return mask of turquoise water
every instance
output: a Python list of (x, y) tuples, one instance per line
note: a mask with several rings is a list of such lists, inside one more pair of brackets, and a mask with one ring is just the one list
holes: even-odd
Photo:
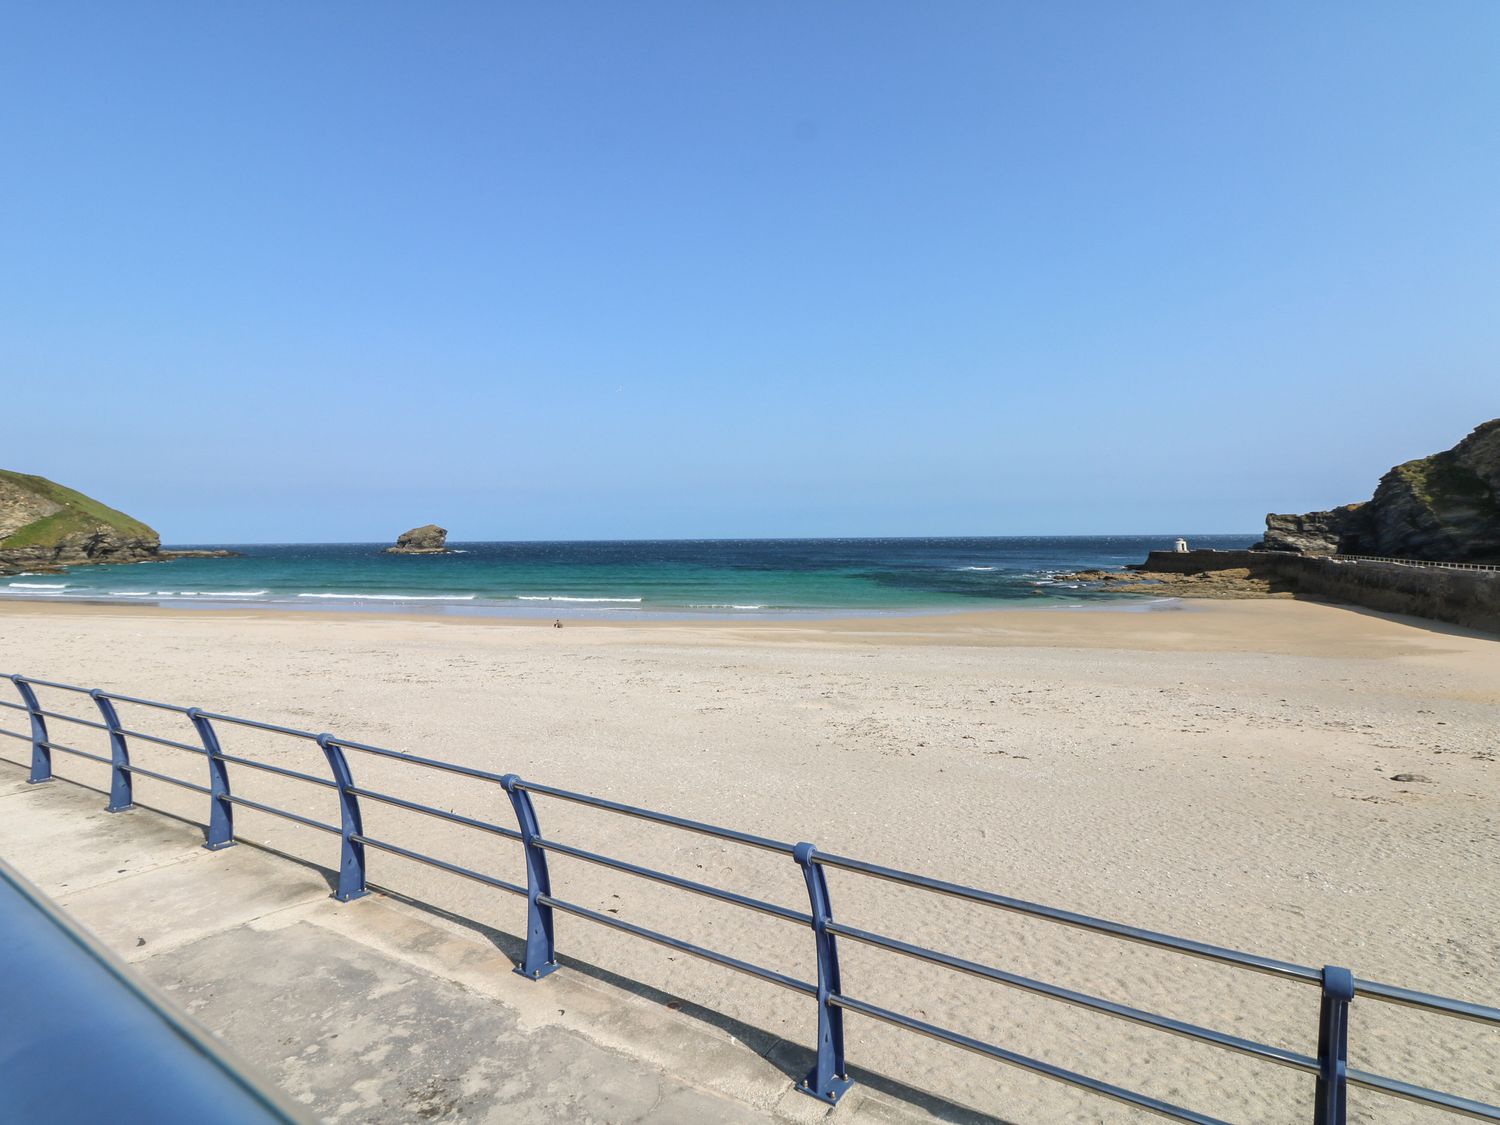
[[(1173, 536), (456, 543), (452, 555), (396, 556), (382, 553), (382, 544), (251, 545), (236, 547), (245, 557), (73, 568), (64, 574), (0, 577), (0, 596), (208, 606), (276, 605), (303, 608), (392, 608), (448, 613), (502, 613), (544, 616), (614, 616), (666, 612), (695, 615), (736, 616), (842, 611), (883, 612), (976, 608), (987, 605), (1095, 600), (1108, 594), (1058, 581), (1057, 574), (1084, 568), (1115, 568), (1142, 560), (1150, 549), (1170, 549)], [(1249, 546), (1256, 535), (1189, 536), (1193, 546), (1227, 549)]]

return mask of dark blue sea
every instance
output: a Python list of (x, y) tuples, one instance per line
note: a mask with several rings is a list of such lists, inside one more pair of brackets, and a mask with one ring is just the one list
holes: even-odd
[[(63, 575), (24, 575), (0, 579), (0, 596), (156, 603), (171, 605), (383, 608), (437, 612), (563, 616), (635, 616), (651, 614), (738, 616), (949, 610), (1001, 605), (1090, 602), (1110, 595), (1058, 578), (1068, 572), (1088, 568), (1117, 568), (1142, 560), (1151, 549), (1170, 549), (1174, 535), (1123, 535), (1085, 537), (795, 539), (450, 543), (454, 553), (438, 556), (395, 556), (382, 553), (383, 544), (227, 545), (245, 557), (75, 568)], [(1243, 548), (1258, 538), (1248, 534), (1188, 536), (1193, 547)]]

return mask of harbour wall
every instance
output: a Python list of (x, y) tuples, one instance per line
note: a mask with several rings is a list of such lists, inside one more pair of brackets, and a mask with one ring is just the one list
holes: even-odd
[(1255, 577), (1277, 580), (1293, 588), (1297, 594), (1394, 613), (1416, 616), (1500, 634), (1500, 571), (1456, 569), (1391, 562), (1262, 551), (1197, 551), (1181, 552), (1152, 551), (1137, 569), (1143, 573), (1195, 573), (1246, 568)]

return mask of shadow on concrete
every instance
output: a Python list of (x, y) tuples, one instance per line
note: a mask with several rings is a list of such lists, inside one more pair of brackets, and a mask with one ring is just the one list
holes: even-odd
[[(814, 1052), (767, 1031), (590, 962), (559, 954), (559, 965), (604, 984), (629, 993), (728, 1034), (765, 1059), (795, 1084), (813, 1067)], [(983, 1113), (882, 1074), (850, 1066), (850, 1076), (861, 1085), (951, 1125), (1018, 1125), (1013, 1121)], [(469, 931), (489, 942), (517, 966), (524, 957), (524, 938), (420, 900), (386, 886), (370, 882), (370, 889), (423, 913)], [(337, 872), (304, 857), (237, 836), (236, 843), (296, 864), (319, 876), (333, 895), (338, 883)], [(207, 831), (199, 821), (139, 801), (136, 806), (200, 831)], [(108, 797), (107, 790), (70, 778), (55, 776), (53, 780)], [(0, 761), (27, 770), (27, 764), (0, 755)]]

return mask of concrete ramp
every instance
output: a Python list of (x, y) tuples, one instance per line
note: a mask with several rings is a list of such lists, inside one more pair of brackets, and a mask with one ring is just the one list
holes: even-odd
[(512, 974), (513, 961), (477, 927), (381, 892), (344, 905), (331, 898), (328, 877), (319, 869), (248, 844), (208, 853), (198, 827), (143, 808), (109, 815), (102, 794), (62, 780), (31, 786), (20, 768), (0, 762), (0, 855), (297, 1101), (328, 1122), (680, 1123), (841, 1122), (897, 1123), (931, 1119), (921, 1110), (859, 1085), (833, 1112), (793, 1089), (793, 1077), (807, 1070), (807, 1055), (769, 1035), (736, 1037), (659, 1003), (578, 972), (564, 971), (535, 983)]

